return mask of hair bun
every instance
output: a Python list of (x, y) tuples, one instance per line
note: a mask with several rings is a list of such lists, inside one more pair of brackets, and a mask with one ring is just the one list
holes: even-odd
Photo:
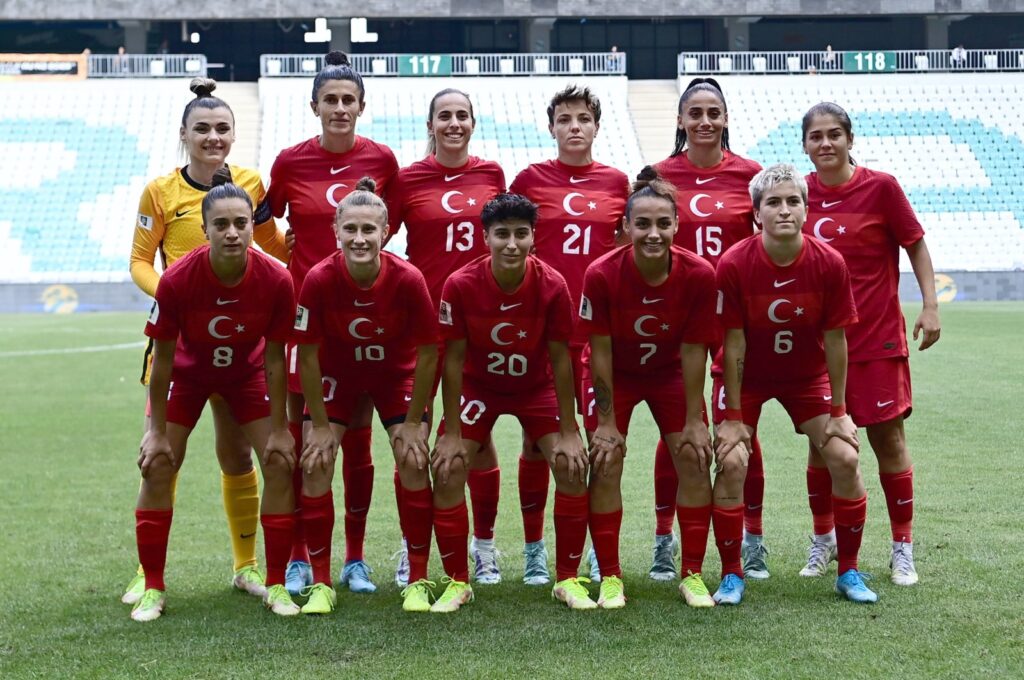
[(712, 86), (720, 93), (722, 92), (722, 88), (716, 79), (709, 77), (698, 77), (691, 80), (683, 91), (684, 93), (696, 85), (705, 84)]
[(232, 176), (229, 167), (225, 165), (214, 172), (211, 181), (211, 186), (214, 187), (232, 183)]
[(325, 65), (335, 65), (339, 66), (346, 65), (350, 65), (350, 61), (348, 57), (344, 52), (336, 50), (332, 50), (324, 56)]
[(376, 191), (376, 183), (374, 179), (368, 176), (365, 176), (356, 183), (355, 188), (356, 191), (367, 191), (373, 193)]
[(212, 79), (203, 77), (196, 77), (190, 81), (189, 89), (195, 94), (197, 98), (212, 97), (212, 92), (216, 89), (217, 85), (216, 81)]
[(647, 165), (637, 174), (636, 181), (639, 182), (649, 183), (654, 181), (660, 179), (660, 175), (655, 167), (651, 165)]

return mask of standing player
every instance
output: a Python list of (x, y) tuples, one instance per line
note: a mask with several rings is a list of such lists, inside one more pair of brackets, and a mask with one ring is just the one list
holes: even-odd
[(374, 193), (374, 180), (365, 177), (339, 205), (335, 227), (341, 250), (311, 269), (301, 291), (295, 327), (301, 377), (311, 424), (300, 463), (304, 469), (302, 506), (303, 522), (312, 561), (314, 583), (302, 613), (325, 614), (333, 610), (336, 603), (330, 568), (334, 510), (331, 488), (338, 445), (361, 397), (370, 396), (391, 439), (400, 482), (399, 515), (404, 534), (408, 537), (411, 583), (403, 593), (405, 611), (429, 611), (430, 584), (426, 579), (432, 526), (432, 496), (429, 480), (427, 439), (430, 427), (423, 421), (437, 363), (437, 325), (423, 276), (415, 267), (380, 249), (387, 234), (387, 210), (382, 199)]
[(846, 412), (847, 346), (844, 329), (858, 322), (848, 272), (840, 254), (815, 240), (804, 238), (801, 229), (806, 219), (807, 185), (792, 165), (779, 164), (762, 171), (751, 181), (750, 192), (762, 233), (740, 242), (722, 258), (717, 271), (719, 311), (724, 331), (724, 411), (716, 417), (716, 456), (726, 455), (736, 447), (745, 452), (758, 425), (762, 404), (775, 397), (785, 408), (798, 432), (804, 433), (821, 451), (832, 474), (831, 494), (835, 513), (840, 568), (835, 590), (853, 602), (875, 603), (877, 595), (866, 587), (856, 566), (866, 518), (867, 498), (860, 472), (856, 426)]
[[(329, 52), (325, 58), (325, 65), (314, 79), (310, 107), (321, 123), (321, 134), (280, 152), (272, 167), (269, 200), (273, 214), (281, 218), (286, 212), (295, 241), (289, 268), (298, 294), (306, 274), (316, 264), (337, 250), (333, 225), (336, 208), (361, 177), (370, 176), (382, 191), (398, 170), (397, 160), (389, 148), (356, 134), (356, 124), (365, 107), (365, 90), (361, 76), (349, 64), (347, 57), (341, 52)], [(375, 591), (363, 553), (366, 519), (371, 500), (374, 470), (371, 447), (371, 426), (372, 404), (364, 399), (353, 415), (342, 443), (345, 515), (346, 561), (338, 580), (354, 592), (366, 593)], [(294, 594), (312, 583), (312, 574), (301, 526), (297, 524), (288, 576), (288, 589)], [(292, 347), (289, 368), (289, 420), (293, 436), (300, 443), (304, 403), (297, 368), (297, 355)], [(301, 485), (301, 472), (296, 468), (296, 486)]]
[[(539, 207), (534, 251), (538, 258), (560, 272), (566, 279), (574, 309), (578, 309), (586, 266), (614, 247), (629, 189), (628, 179), (623, 172), (592, 160), (592, 146), (600, 127), (601, 103), (589, 88), (570, 85), (554, 95), (547, 109), (550, 133), (557, 143), (558, 159), (530, 165), (512, 182), (511, 191), (525, 196)], [(524, 583), (540, 586), (549, 582), (546, 551), (543, 540), (544, 513), (548, 494), (549, 472), (547, 462), (537, 447), (525, 437), (519, 464), (519, 490), (524, 529)], [(578, 411), (584, 415), (587, 400), (582, 392), (583, 356), (587, 341), (586, 333), (578, 326), (570, 343)]]
[[(920, 349), (925, 350), (939, 339), (940, 327), (932, 264), (920, 223), (897, 181), (890, 175), (855, 165), (850, 153), (853, 142), (852, 124), (846, 111), (834, 103), (821, 103), (811, 108), (803, 117), (803, 146), (817, 170), (807, 177), (810, 205), (805, 231), (840, 251), (850, 271), (855, 298), (862, 321), (848, 329), (850, 366), (847, 393), (849, 411), (856, 425), (867, 428), (868, 439), (878, 461), (880, 481), (886, 499), (892, 531), (891, 578), (896, 585), (914, 585), (918, 580), (913, 558), (912, 534), (913, 504), (913, 468), (902, 423), (912, 410), (910, 374), (905, 324), (899, 301), (899, 247), (906, 249), (923, 298), (923, 308), (914, 325), (914, 340), (924, 331)], [(812, 446), (807, 472), (809, 499), (814, 520), (814, 535), (807, 565), (800, 573), (805, 576), (821, 576), (835, 555), (833, 512), (828, 494), (821, 491), (830, 485), (829, 470)]]
[(742, 462), (736, 454), (720, 459), (713, 504), (709, 470), (711, 448), (705, 415), (703, 391), (708, 346), (719, 341), (714, 315), (715, 286), (713, 268), (702, 259), (672, 244), (678, 228), (674, 186), (662, 180), (649, 165), (638, 176), (625, 208), (625, 231), (631, 243), (598, 259), (587, 269), (579, 320), (590, 336), (590, 373), (597, 413), (587, 418), (592, 462), (590, 485), (590, 528), (602, 577), (601, 600), (624, 599), (618, 548), (622, 514), (621, 479), (625, 454), (625, 437), (633, 409), (643, 400), (649, 405), (662, 437), (670, 448), (680, 481), (674, 500), (684, 532), (682, 597), (692, 606), (714, 606), (700, 575), (710, 524), (713, 517), (723, 565), (722, 595), (742, 591), (739, 546), (742, 530)]
[[(468, 95), (456, 89), (444, 89), (434, 95), (429, 105), (427, 125), (428, 139), (427, 156), (400, 171), (388, 191), (389, 213), (396, 232), (404, 222), (407, 232), (407, 257), (424, 274), (436, 312), (444, 284), (450, 274), (487, 252), (480, 216), (485, 204), (505, 189), (505, 177), (499, 164), (469, 155), (469, 145), (475, 126), (473, 107)], [(493, 443), (488, 439), (469, 472), (468, 483), (473, 511), (473, 536), (470, 551), (475, 563), (474, 579), (481, 584), (495, 584), (501, 582), (494, 539), (494, 528), (499, 499), (500, 471)], [(400, 560), (395, 582), (404, 585), (409, 581)], [(435, 381), (435, 392), (440, 380), (439, 374)]]
[[(675, 145), (671, 156), (655, 166), (662, 176), (676, 186), (679, 228), (675, 244), (699, 255), (715, 266), (728, 248), (754, 233), (753, 209), (748, 194), (748, 183), (761, 168), (757, 163), (734, 154), (729, 148), (729, 124), (727, 106), (720, 85), (712, 78), (696, 78), (689, 83), (679, 100)], [(654, 580), (669, 580), (675, 577), (672, 528), (674, 519), (673, 502), (678, 482), (665, 442), (659, 442), (655, 458), (655, 507), (657, 521), (653, 564), (649, 574)], [(762, 509), (764, 478), (760, 445), (756, 437), (752, 443), (744, 491), (745, 503), (745, 529), (742, 549), (744, 571), (749, 578), (759, 579), (769, 578), (766, 560), (767, 551), (762, 542)], [(720, 399), (722, 387), (719, 348), (714, 347), (712, 369), (714, 399)]]
[[(481, 218), (490, 255), (479, 258), (452, 275), (445, 283), (439, 310), (440, 327), (447, 343), (443, 374), (444, 417), (432, 459), (434, 478), (434, 530), (448, 585), (431, 610), (451, 613), (474, 598), (468, 577), (466, 545), (469, 531), (465, 497), (466, 480), (474, 458), (488, 439), (498, 415), (513, 414), (544, 453), (555, 476), (556, 565), (560, 580), (554, 595), (568, 601), (560, 586), (575, 580), (586, 536), (587, 519), (586, 456), (574, 420), (572, 367), (568, 349), (573, 319), (569, 294), (563, 278), (555, 270), (528, 254), (533, 246), (537, 207), (521, 195), (503, 194), (485, 204)], [(597, 606), (588, 598), (576, 608)]]
[[(275, 614), (287, 616), (300, 612), (283, 586), (295, 508), (291, 480), (295, 445), (287, 429), (285, 410), (286, 383), (284, 346), (295, 315), (292, 285), (285, 271), (267, 257), (249, 249), (253, 227), (253, 205), (246, 190), (227, 182), (209, 190), (201, 204), (203, 227), (211, 245), (195, 249), (166, 271), (160, 282), (145, 334), (154, 339), (150, 397), (152, 410), (151, 425), (142, 440), (138, 463), (143, 476), (136, 511), (136, 529), (139, 557), (144, 570), (145, 591), (130, 613), (134, 621), (151, 621), (161, 616), (165, 602), (164, 570), (172, 513), (173, 482), (185, 456), (188, 438), (210, 396), (218, 394), (232, 418), (256, 452), (265, 478), (261, 517), (266, 547), (267, 573), (265, 603)], [(213, 176), (215, 185), (230, 178), (224, 167)]]
[[(253, 237), (265, 251), (284, 262), (288, 262), (288, 249), (267, 208), (263, 183), (256, 171), (226, 164), (226, 160), (235, 139), (234, 116), (226, 102), (212, 95), (217, 85), (212, 79), (196, 78), (190, 82), (190, 89), (197, 96), (184, 107), (179, 135), (189, 161), (186, 165), (150, 182), (140, 198), (138, 216), (134, 231), (130, 267), (133, 281), (149, 296), (155, 296), (160, 276), (154, 266), (158, 251), (164, 270), (189, 252), (206, 244), (200, 206), (212, 185), (214, 172), (227, 167), (235, 185), (243, 189), (257, 209)], [(222, 399), (214, 394), (210, 401), (214, 424), (216, 454), (222, 470), (221, 485), (233, 551), (235, 587), (261, 597), (265, 591), (263, 577), (257, 569), (255, 556), (259, 501), (258, 478), (252, 464), (250, 444)], [(141, 565), (121, 599), (127, 604), (136, 604), (146, 589)], [(151, 339), (143, 362), (142, 385), (148, 385), (153, 343)], [(149, 407), (147, 402), (145, 430), (149, 429)], [(172, 504), (177, 481), (174, 477), (171, 488)]]

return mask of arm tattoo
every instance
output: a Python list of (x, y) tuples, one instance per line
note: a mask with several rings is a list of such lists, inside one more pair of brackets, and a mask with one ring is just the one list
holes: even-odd
[(610, 412), (612, 405), (612, 395), (610, 387), (607, 386), (602, 379), (598, 378), (594, 384), (595, 402), (600, 412), (606, 414)]

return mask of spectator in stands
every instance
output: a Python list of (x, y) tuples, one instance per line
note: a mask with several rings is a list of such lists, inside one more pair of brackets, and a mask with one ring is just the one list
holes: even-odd
[[(913, 518), (913, 466), (906, 442), (903, 422), (912, 409), (908, 346), (899, 297), (899, 249), (906, 250), (920, 289), (923, 306), (914, 325), (913, 338), (923, 337), (919, 350), (927, 349), (940, 338), (940, 325), (932, 263), (921, 226), (901, 187), (893, 176), (856, 165), (850, 153), (854, 139), (850, 117), (839, 105), (826, 102), (811, 107), (802, 120), (803, 145), (816, 170), (807, 176), (809, 213), (803, 231), (830, 245), (843, 256), (849, 268), (858, 315), (861, 320), (847, 329), (849, 367), (846, 392), (848, 411), (857, 425), (865, 428), (878, 463), (881, 486), (887, 501), (892, 532), (891, 577), (894, 584), (908, 586), (919, 581), (913, 558), (911, 527)], [(831, 494), (832, 479), (817, 449), (812, 444), (807, 471), (808, 492), (814, 523), (814, 536), (803, 576), (823, 576), (836, 550)]]
[(124, 46), (119, 46), (117, 53), (113, 59), (112, 70), (114, 74), (128, 75), (130, 70), (130, 63)]
[[(194, 250), (206, 244), (200, 207), (212, 186), (215, 172), (223, 167), (229, 169), (233, 184), (245, 191), (256, 208), (252, 235), (263, 250), (284, 262), (288, 260), (288, 250), (269, 212), (261, 179), (256, 171), (226, 164), (226, 160), (235, 139), (234, 116), (227, 103), (212, 95), (217, 82), (206, 78), (194, 78), (189, 87), (196, 96), (185, 106), (179, 132), (182, 145), (187, 155), (187, 164), (151, 181), (142, 192), (134, 231), (130, 264), (131, 278), (145, 294), (155, 297), (161, 274), (153, 267), (158, 251), (164, 269)], [(252, 464), (251, 448), (226, 402), (215, 396), (210, 402), (214, 425), (216, 455), (222, 470), (222, 490), (232, 543), (235, 587), (255, 595), (263, 595), (265, 591), (263, 579), (256, 567), (255, 546), (259, 498), (257, 476)], [(145, 592), (145, 582), (140, 571), (126, 589), (121, 601), (136, 604)], [(153, 346), (152, 341), (145, 352), (141, 381), (144, 386), (149, 384)], [(145, 429), (149, 430), (150, 405), (147, 397)]]
[(952, 49), (950, 56), (951, 67), (955, 69), (961, 69), (966, 68), (968, 55), (967, 52), (962, 43), (961, 43)]
[(607, 58), (606, 63), (606, 69), (611, 72), (616, 73), (625, 73), (625, 64), (624, 55), (620, 53), (617, 45), (612, 45), (609, 51), (610, 53)]

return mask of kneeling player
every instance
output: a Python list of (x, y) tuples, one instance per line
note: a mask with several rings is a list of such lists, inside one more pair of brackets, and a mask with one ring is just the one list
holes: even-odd
[[(341, 250), (311, 269), (301, 290), (294, 337), (299, 346), (299, 370), (310, 423), (304, 435), (305, 445), (300, 461), (303, 470), (302, 519), (312, 565), (314, 585), (308, 589), (309, 600), (301, 609), (304, 614), (327, 614), (336, 607), (336, 594), (331, 585), (331, 541), (334, 522), (334, 508), (331, 487), (338, 447), (361, 399), (371, 398), (390, 437), (401, 486), (398, 498), (400, 523), (408, 542), (410, 581), (402, 594), (405, 611), (429, 611), (431, 594), (426, 576), (430, 545), (432, 500), (428, 468), (428, 427), (424, 420), (437, 361), (437, 328), (426, 283), (419, 269), (380, 249), (388, 231), (388, 211), (383, 201), (374, 192), (374, 180), (365, 177), (339, 205), (334, 227)], [(371, 489), (364, 489), (367, 500)]]
[(474, 598), (468, 577), (466, 545), (469, 531), (465, 494), (467, 472), (482, 443), (486, 441), (499, 414), (515, 414), (528, 436), (539, 445), (553, 472), (556, 484), (555, 506), (556, 564), (559, 580), (575, 577), (583, 551), (587, 524), (586, 456), (574, 419), (573, 377), (568, 345), (574, 327), (571, 303), (564, 277), (530, 254), (538, 208), (522, 195), (502, 194), (485, 204), (481, 217), (490, 253), (455, 272), (445, 283), (439, 310), (440, 327), (447, 344), (442, 379), (444, 418), (432, 460), (434, 475), (434, 531), (449, 584), (431, 611), (451, 613)]
[[(596, 260), (586, 272), (580, 312), (581, 324), (589, 331), (591, 351), (590, 368), (597, 415), (588, 415), (587, 430), (591, 431), (590, 528), (602, 577), (600, 602), (604, 607), (625, 605), (618, 548), (622, 514), (621, 480), (625, 450), (625, 436), (633, 409), (642, 401), (648, 402), (662, 438), (668, 444), (679, 479), (676, 502), (682, 532), (683, 598), (692, 606), (714, 606), (700, 575), (712, 516), (722, 552), (723, 588), (737, 604), (743, 587), (739, 548), (742, 535), (742, 506), (743, 462), (736, 454), (719, 461), (713, 504), (710, 477), (711, 444), (704, 412), (703, 390), (708, 346), (719, 340), (714, 312), (714, 268), (698, 256), (672, 245), (678, 226), (675, 190), (649, 166), (640, 173), (626, 205), (624, 225), (631, 243)], [(588, 597), (578, 582), (569, 591), (573, 600)]]
[(792, 165), (779, 164), (762, 171), (751, 180), (750, 191), (757, 221), (764, 227), (762, 233), (742, 241), (725, 254), (718, 267), (719, 309), (724, 330), (724, 412), (716, 430), (716, 454), (723, 455), (734, 449), (748, 451), (764, 403), (774, 397), (784, 406), (798, 431), (806, 434), (823, 456), (831, 474), (840, 575), (835, 590), (854, 602), (875, 602), (878, 596), (866, 586), (856, 566), (866, 518), (866, 494), (860, 473), (856, 427), (845, 411), (847, 346), (844, 328), (857, 322), (849, 274), (842, 257), (829, 247), (800, 233), (807, 214), (807, 184)]
[(214, 186), (202, 201), (203, 227), (210, 243), (181, 258), (159, 281), (155, 305), (144, 332), (155, 341), (150, 387), (152, 422), (142, 441), (138, 463), (143, 477), (135, 514), (139, 558), (145, 574), (145, 591), (130, 615), (136, 621), (152, 621), (162, 614), (165, 599), (164, 570), (172, 513), (172, 482), (183, 461), (188, 438), (210, 396), (219, 394), (256, 452), (265, 478), (261, 514), (266, 548), (267, 570), (265, 604), (277, 615), (293, 615), (300, 612), (283, 586), (294, 518), (294, 495), (290, 479), (294, 465), (294, 442), (287, 429), (285, 410), (286, 389), (284, 348), (294, 314), (293, 292), (287, 273), (267, 257), (251, 249), (253, 209), (249, 196), (238, 186), (225, 182), (231, 175), (218, 170)]

